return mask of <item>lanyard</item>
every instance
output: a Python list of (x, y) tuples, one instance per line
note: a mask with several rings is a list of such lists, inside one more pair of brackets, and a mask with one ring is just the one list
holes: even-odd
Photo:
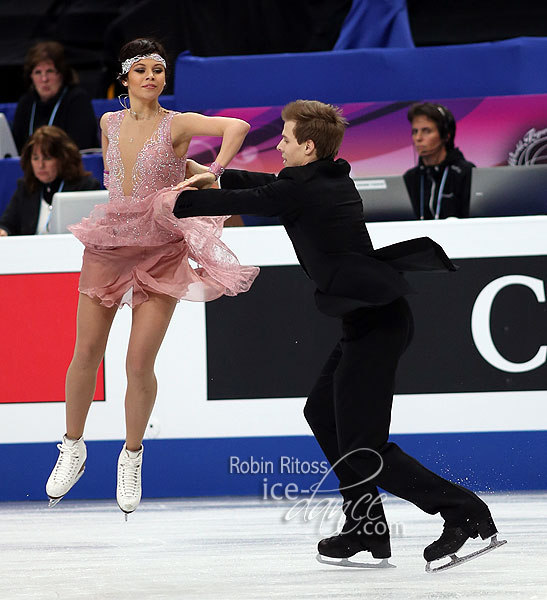
[[(437, 197), (437, 204), (435, 212), (434, 219), (440, 219), (440, 214), (442, 202), (442, 198), (447, 177), (448, 171), (448, 166), (444, 169)], [(423, 173), (420, 178), (420, 219), (424, 220), (425, 218), (424, 178)], [(433, 181), (432, 184), (433, 187)]]
[[(62, 100), (66, 93), (68, 88), (65, 87), (62, 92), (53, 109), (50, 118), (48, 122), (48, 126), (52, 125)], [(33, 134), (34, 130), (34, 124), (37, 101), (36, 103), (36, 99), (33, 103), (31, 113), (29, 124), (29, 138)]]

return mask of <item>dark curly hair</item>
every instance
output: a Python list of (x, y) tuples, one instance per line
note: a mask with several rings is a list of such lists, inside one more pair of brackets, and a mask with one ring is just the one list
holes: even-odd
[(44, 155), (58, 160), (58, 175), (67, 182), (75, 181), (82, 177), (90, 175), (90, 172), (84, 170), (80, 153), (78, 147), (65, 131), (55, 126), (46, 126), (37, 129), (25, 144), (21, 153), (20, 163), (23, 171), (25, 185), (30, 192), (34, 192), (41, 184), (34, 174), (31, 159), (33, 148), (38, 147)]

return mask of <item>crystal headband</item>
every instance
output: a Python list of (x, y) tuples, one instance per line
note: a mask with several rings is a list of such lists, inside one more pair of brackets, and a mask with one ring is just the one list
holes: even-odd
[(128, 73), (133, 64), (142, 60), (149, 59), (153, 59), (162, 64), (166, 69), (166, 62), (164, 58), (156, 53), (152, 53), (154, 54), (140, 55), (136, 56), (128, 59), (122, 62), (122, 76)]

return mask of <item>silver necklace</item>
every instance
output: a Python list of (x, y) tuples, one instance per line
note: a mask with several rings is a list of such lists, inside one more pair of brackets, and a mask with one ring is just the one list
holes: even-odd
[[(151, 120), (155, 118), (162, 110), (162, 108), (159, 104), (158, 107), (155, 113), (150, 116), (146, 117), (141, 117), (138, 113), (134, 111), (129, 108), (126, 108), (132, 118), (138, 121), (139, 120)], [(131, 137), (129, 139), (129, 143), (133, 143), (135, 138)]]
[(144, 117), (140, 115), (136, 112), (131, 109), (127, 109), (132, 117), (136, 120), (150, 120), (154, 118), (159, 114), (162, 109), (162, 108), (159, 104), (158, 107), (156, 111), (150, 116), (146, 117)]

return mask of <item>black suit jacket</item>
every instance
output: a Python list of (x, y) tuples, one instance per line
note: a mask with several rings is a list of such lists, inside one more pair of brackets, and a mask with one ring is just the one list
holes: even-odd
[[(30, 194), (24, 182), (22, 178), (17, 181), (17, 187), (15, 192), (0, 219), (0, 227), (8, 232), (9, 235), (32, 235), (36, 233), (40, 209), (41, 187)], [(66, 182), (62, 191), (82, 191), (97, 190), (101, 187), (99, 182), (90, 175), (78, 179), (72, 182)]]
[(358, 308), (387, 304), (408, 293), (410, 289), (400, 270), (451, 270), (455, 268), (439, 246), (427, 238), (420, 238), (374, 251), (365, 223), (360, 196), (349, 176), (350, 166), (345, 160), (319, 160), (300, 167), (289, 167), (282, 170), (278, 176), (234, 170), (227, 170), (222, 177), (220, 190), (185, 191), (179, 195), (174, 210), (176, 217), (203, 216), (229, 214), (250, 214), (279, 217), (291, 240), (300, 264), (317, 286), (316, 301), (321, 311), (332, 316), (340, 316)]

